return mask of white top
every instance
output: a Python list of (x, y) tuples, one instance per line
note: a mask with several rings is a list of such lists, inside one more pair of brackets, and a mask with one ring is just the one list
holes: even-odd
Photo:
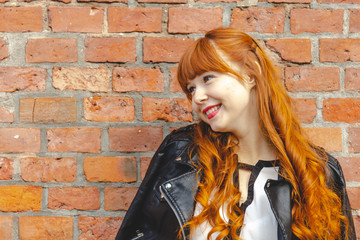
[[(270, 204), (265, 192), (265, 185), (268, 179), (277, 180), (278, 178), (277, 167), (273, 168), (271, 162), (260, 161), (255, 166), (251, 173), (252, 177), (250, 177), (248, 191), (248, 199), (241, 206), (242, 210), (245, 206), (245, 211), (244, 220), (240, 235), (240, 238), (246, 240), (273, 240), (277, 239), (277, 231), (278, 227), (276, 219), (271, 209)], [(190, 240), (206, 240), (208, 234), (212, 228), (208, 221), (205, 221), (194, 230), (193, 228), (191, 232)], [(220, 207), (220, 215), (226, 223), (229, 220), (225, 212), (227, 207)], [(194, 216), (199, 215), (203, 208), (202, 204), (197, 203), (195, 207)], [(211, 235), (211, 240), (215, 240), (219, 233), (215, 233)]]

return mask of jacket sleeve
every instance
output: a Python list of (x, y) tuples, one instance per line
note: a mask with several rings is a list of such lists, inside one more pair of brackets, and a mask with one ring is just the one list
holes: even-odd
[[(347, 217), (348, 221), (348, 231), (347, 229), (348, 240), (356, 240), (356, 236), (354, 224), (349, 200), (346, 189), (346, 184), (343, 173), (342, 169), (338, 161), (334, 157), (329, 154), (327, 154), (328, 156), (328, 160), (327, 164), (331, 173), (334, 187), (342, 202), (342, 207), (343, 215)], [(346, 228), (344, 225), (342, 230), (343, 234), (342, 240), (343, 239), (345, 239), (346, 232)]]

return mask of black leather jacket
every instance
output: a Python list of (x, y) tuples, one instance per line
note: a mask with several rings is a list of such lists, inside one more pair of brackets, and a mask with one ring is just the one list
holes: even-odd
[[(177, 239), (179, 228), (183, 225), (192, 217), (195, 205), (194, 199), (197, 189), (196, 170), (190, 161), (188, 150), (192, 143), (191, 131), (192, 125), (175, 131), (167, 136), (155, 154), (150, 164), (145, 177), (125, 217), (117, 235), (115, 240), (173, 240)], [(280, 177), (279, 180), (269, 180), (265, 188), (270, 204), (278, 223), (278, 239), (290, 240), (299, 239), (291, 232), (291, 202), (290, 198), (291, 188), (290, 184)], [(356, 239), (349, 201), (347, 196), (343, 174), (340, 166), (336, 159), (329, 155), (328, 166), (333, 177), (334, 181), (334, 187), (340, 195), (343, 205), (343, 212), (349, 219), (349, 240), (355, 240)], [(198, 158), (195, 152), (192, 157), (194, 162)], [(187, 235), (184, 229), (183, 236)]]

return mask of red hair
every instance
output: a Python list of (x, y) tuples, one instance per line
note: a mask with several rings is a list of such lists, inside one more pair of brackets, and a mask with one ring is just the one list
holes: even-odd
[[(347, 218), (341, 214), (341, 199), (329, 188), (326, 170), (326, 155), (321, 149), (316, 149), (304, 135), (301, 126), (292, 109), (291, 99), (282, 85), (278, 71), (257, 41), (248, 35), (235, 29), (227, 28), (219, 28), (206, 33), (205, 37), (198, 39), (184, 54), (179, 64), (177, 75), (179, 83), (190, 100), (192, 95), (187, 91), (187, 83), (204, 72), (213, 71), (223, 73), (231, 73), (239, 77), (246, 75), (255, 79), (256, 83), (257, 102), (261, 128), (265, 137), (274, 147), (282, 169), (281, 175), (292, 185), (291, 199), (292, 203), (292, 231), (299, 239), (341, 239), (342, 224), (347, 224)], [(191, 220), (183, 226), (192, 229), (207, 220), (213, 227), (208, 236), (215, 232), (221, 232), (216, 240), (222, 239), (228, 236), (232, 239), (239, 239), (239, 234), (243, 221), (243, 215), (238, 206), (241, 194), (238, 189), (234, 187), (233, 176), (238, 161), (234, 149), (239, 140), (231, 133), (219, 133), (212, 131), (208, 125), (202, 121), (195, 126), (194, 142), (199, 155), (199, 162), (195, 163), (199, 170), (198, 175), (199, 189), (195, 200), (204, 207), (202, 212), (197, 216), (193, 216)], [(228, 224), (220, 217), (219, 210), (224, 204), (228, 206), (226, 211), (229, 218)], [(237, 64), (241, 72), (237, 72), (224, 61), (223, 54), (232, 63)]]

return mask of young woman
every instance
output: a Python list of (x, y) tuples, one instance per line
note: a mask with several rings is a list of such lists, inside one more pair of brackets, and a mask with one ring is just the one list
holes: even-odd
[(356, 239), (343, 173), (337, 160), (320, 148), (314, 145), (304, 136), (299, 122), (292, 109), (290, 98), (282, 86), (277, 70), (256, 40), (244, 33), (234, 29), (224, 28), (210, 31), (202, 38), (196, 41), (183, 55), (178, 68), (178, 79), (181, 86), (199, 117), (199, 123), (177, 130), (167, 136), (155, 154), (148, 169), (147, 173), (117, 235), (116, 240), (144, 239), (149, 240), (171, 240), (179, 239), (200, 240), (243, 239), (247, 240), (298, 239)]

